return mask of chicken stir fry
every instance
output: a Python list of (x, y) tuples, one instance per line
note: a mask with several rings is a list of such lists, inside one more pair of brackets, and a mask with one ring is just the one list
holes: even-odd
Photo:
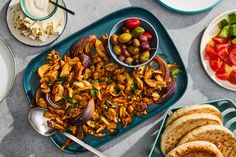
[[(64, 132), (67, 128), (74, 135), (82, 140), (86, 134), (102, 137), (109, 133), (115, 132), (118, 128), (118, 124), (122, 124), (122, 127), (126, 127), (132, 120), (135, 116), (147, 114), (147, 107), (154, 102), (161, 103), (168, 100), (176, 92), (176, 82), (174, 78), (170, 73), (171, 68), (176, 67), (175, 63), (167, 65), (165, 61), (159, 57), (155, 57), (153, 62), (148, 65), (136, 68), (132, 70), (127, 70), (109, 59), (107, 51), (107, 35), (103, 35), (100, 41), (95, 35), (91, 35), (76, 42), (70, 49), (70, 55), (65, 55), (62, 59), (57, 51), (53, 50), (47, 56), (48, 63), (41, 66), (38, 70), (38, 75), (40, 79), (40, 86), (36, 94), (36, 106), (48, 109), (43, 115), (50, 119), (48, 126)], [(64, 148), (73, 142), (68, 139), (62, 148)], [(160, 65), (154, 68), (153, 64)]]

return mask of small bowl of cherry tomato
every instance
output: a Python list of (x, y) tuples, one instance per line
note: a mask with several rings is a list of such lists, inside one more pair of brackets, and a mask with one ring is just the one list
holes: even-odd
[(152, 25), (144, 19), (135, 17), (131, 17), (122, 20), (117, 23), (112, 29), (109, 35), (108, 42), (108, 46), (110, 54), (114, 60), (118, 62), (121, 65), (131, 68), (139, 67), (148, 63), (152, 60), (157, 53), (158, 48), (159, 44), (158, 36), (156, 31)]

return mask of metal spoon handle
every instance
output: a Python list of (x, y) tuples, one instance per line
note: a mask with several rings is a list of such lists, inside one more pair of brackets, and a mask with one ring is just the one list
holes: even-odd
[(80, 140), (74, 136), (66, 132), (63, 132), (62, 134), (69, 138), (83, 147), (87, 149), (95, 154), (100, 157), (109, 157), (107, 156), (101, 152), (89, 145)]
[(62, 6), (57, 3), (54, 2), (50, 0), (48, 1), (55, 5), (69, 13), (73, 15), (75, 15), (75, 12), (72, 11)]

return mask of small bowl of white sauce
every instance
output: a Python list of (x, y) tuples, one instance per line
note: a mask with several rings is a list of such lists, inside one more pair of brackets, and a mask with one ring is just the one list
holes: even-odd
[[(33, 20), (35, 20), (40, 21), (45, 20), (53, 16), (56, 12), (58, 8), (57, 6), (53, 4), (48, 0), (21, 0), (20, 3), (20, 5), (23, 11), (27, 17)], [(58, 0), (52, 0), (53, 2), (58, 3)]]

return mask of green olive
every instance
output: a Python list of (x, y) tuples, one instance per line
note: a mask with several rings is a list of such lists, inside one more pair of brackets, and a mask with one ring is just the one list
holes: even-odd
[(139, 40), (135, 38), (135, 40), (134, 38), (132, 42), (133, 46), (138, 47), (140, 46), (140, 44)]
[(140, 27), (137, 27), (131, 31), (131, 34), (133, 38), (135, 38), (141, 35), (145, 32), (144, 28)]
[(115, 45), (113, 48), (113, 52), (117, 55), (119, 56), (120, 55), (122, 51), (120, 46), (119, 45)]
[(142, 63), (146, 62), (150, 57), (150, 52), (148, 51), (144, 51), (146, 52), (141, 53), (139, 57), (139, 61)]
[(114, 34), (111, 36), (111, 41), (113, 45), (118, 45), (119, 43), (118, 39), (118, 35)]
[(126, 63), (128, 64), (132, 64), (133, 60), (133, 58), (129, 57), (128, 56), (125, 60)]
[(141, 50), (137, 47), (131, 46), (128, 47), (128, 52), (133, 55), (138, 54), (140, 51)]
[(118, 36), (118, 38), (119, 42), (122, 43), (126, 43), (130, 41), (132, 37), (130, 33), (124, 33)]

